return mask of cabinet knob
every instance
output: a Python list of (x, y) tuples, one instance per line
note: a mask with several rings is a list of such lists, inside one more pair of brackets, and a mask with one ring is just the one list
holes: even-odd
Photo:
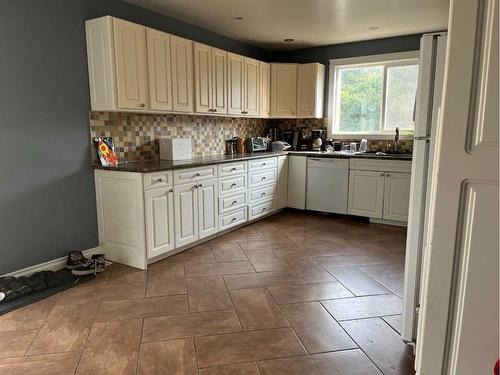
[(217, 109), (214, 109), (211, 111), (216, 112), (217, 112)]
[(197, 187), (203, 187), (203, 185), (202, 184), (198, 184)]
[(390, 177), (390, 174), (387, 174), (386, 177)]
[(200, 173), (197, 173), (193, 176), (198, 177), (200, 176)]
[(145, 108), (145, 103), (141, 103), (140, 106), (141, 108)]
[(168, 193), (173, 193), (174, 191), (172, 188), (168, 190)]
[(163, 182), (163, 178), (161, 177), (157, 179), (157, 182)]
[(261, 181), (265, 180), (266, 178), (264, 175), (261, 179)]
[(262, 210), (262, 212), (268, 211), (267, 210), (267, 209), (265, 206)]
[(261, 197), (263, 197), (267, 194), (264, 192), (263, 192), (261, 193)]
[(384, 177), (384, 173), (382, 173), (381, 172), (380, 177)]

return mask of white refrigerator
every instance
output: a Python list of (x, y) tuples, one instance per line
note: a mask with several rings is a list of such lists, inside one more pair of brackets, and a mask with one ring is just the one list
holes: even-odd
[(417, 96), (415, 108), (415, 124), (411, 180), (410, 199), (405, 264), (403, 326), (401, 335), (404, 340), (410, 343), (415, 342), (418, 322), (418, 310), (420, 302), (420, 278), (426, 243), (426, 227), (428, 211), (428, 200), (430, 188), (435, 148), (434, 142), (440, 108), (441, 108), (446, 52), (447, 33), (423, 34), (420, 44), (419, 71), (419, 78)]

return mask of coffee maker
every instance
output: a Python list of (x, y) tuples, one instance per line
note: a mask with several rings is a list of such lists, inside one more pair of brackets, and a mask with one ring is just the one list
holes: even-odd
[(311, 150), (315, 151), (319, 151), (323, 149), (323, 147), (322, 147), (325, 143), (325, 130), (323, 129), (311, 129)]

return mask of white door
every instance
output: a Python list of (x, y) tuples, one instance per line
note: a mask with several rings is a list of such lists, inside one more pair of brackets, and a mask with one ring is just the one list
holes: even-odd
[(260, 117), (270, 117), (270, 63), (260, 62), (259, 63), (260, 70), (259, 75), (259, 83), (260, 81), (259, 88), (260, 94), (259, 107)]
[(170, 38), (170, 34), (159, 31), (153, 29), (147, 28), (147, 45), (148, 67), (149, 87), (150, 109), (155, 110), (172, 110), (172, 90), (171, 67)]
[(499, 17), (497, 0), (453, 0), (451, 4), (443, 103), (437, 131), (434, 182), (431, 192), (428, 232), (429, 240), (424, 249), (420, 314), (417, 335), (416, 366), (418, 374), (491, 374), (499, 353), (499, 285), (498, 276), (499, 254), (499, 185), (499, 154), (498, 75)]
[(146, 235), (147, 255), (148, 259), (152, 258), (165, 253), (175, 248), (174, 235), (174, 219), (173, 188), (163, 188), (146, 191), (145, 194), (145, 207), (146, 229)]
[(228, 65), (228, 113), (241, 116), (244, 112), (244, 57), (233, 53), (228, 53), (227, 61)]
[(212, 63), (211, 54), (211, 47), (200, 43), (194, 43), (194, 72), (195, 94), (195, 111), (199, 113), (212, 113), (212, 102), (211, 61)]
[(116, 72), (118, 99), (118, 108), (139, 110), (148, 108), (148, 87), (147, 64), (146, 31), (145, 27), (134, 23), (114, 18), (113, 21), (115, 48)]
[(172, 70), (172, 84), (173, 106), (173, 111), (188, 112), (194, 112), (193, 81), (193, 41), (172, 35), (171, 36), (171, 48)]
[(198, 240), (199, 229), (198, 208), (198, 184), (191, 184), (181, 185), (174, 187), (174, 199), (175, 221), (175, 244), (177, 248), (181, 247), (197, 240)]
[(260, 69), (258, 60), (251, 59), (249, 58), (245, 58), (244, 67), (244, 107), (245, 115), (254, 116), (259, 116), (259, 71)]
[(288, 180), (288, 164), (289, 164), (287, 156), (278, 156), (278, 173), (276, 193), (276, 208), (279, 209), (285, 208), (287, 205)]
[(215, 48), (212, 48), (211, 57), (212, 63), (211, 61), (212, 101), (212, 113), (223, 114), (227, 114), (227, 52), (223, 50)]
[(349, 174), (348, 214), (376, 218), (382, 218), (384, 198), (384, 187), (385, 173), (376, 171), (351, 170)]
[(198, 201), (199, 235), (199, 239), (209, 236), (218, 232), (218, 182), (215, 178), (215, 180), (204, 181), (199, 184), (198, 191)]
[(385, 181), (383, 205), (383, 219), (388, 220), (407, 222), (408, 216), (411, 175), (408, 173), (386, 173), (385, 177)]
[(315, 88), (316, 68), (316, 64), (312, 63), (313, 64), (299, 64), (297, 74), (297, 117), (312, 117), (314, 113), (316, 95)]
[(292, 117), (296, 115), (297, 83), (297, 64), (271, 64), (271, 117)]
[(306, 203), (306, 190), (307, 158), (303, 156), (295, 156), (291, 155), (288, 160), (289, 164), (288, 173), (287, 202), (288, 207), (300, 209), (305, 209)]

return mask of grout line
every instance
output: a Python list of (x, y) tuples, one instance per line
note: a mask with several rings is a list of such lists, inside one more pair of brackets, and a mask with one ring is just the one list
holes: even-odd
[(144, 318), (141, 318), (141, 331), (139, 339), (138, 351), (137, 355), (136, 372), (135, 370), (136, 375), (138, 374), (139, 368), (140, 355), (142, 343), (142, 338), (144, 327)]

